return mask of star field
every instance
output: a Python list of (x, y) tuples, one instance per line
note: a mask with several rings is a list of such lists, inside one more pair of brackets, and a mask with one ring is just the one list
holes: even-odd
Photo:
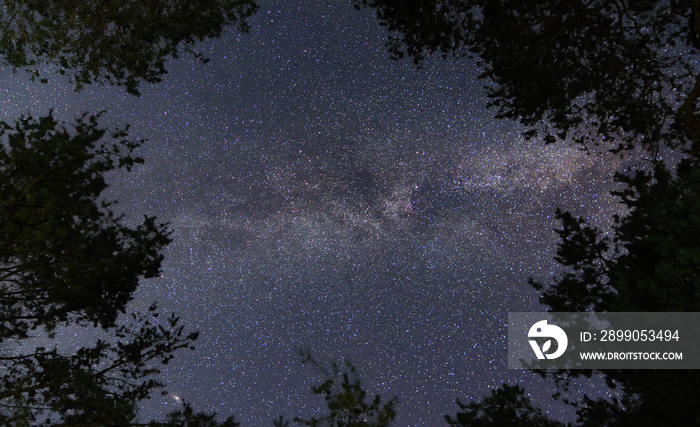
[[(7, 122), (30, 110), (37, 116), (54, 107), (56, 116), (69, 121), (82, 111), (108, 110), (103, 125), (131, 124), (130, 135), (150, 140), (140, 151), (147, 163), (128, 174), (114, 174), (107, 198), (116, 198), (129, 219), (148, 213), (170, 223), (173, 233), (160, 278), (145, 281), (135, 296), (133, 308), (145, 307), (155, 300), (201, 334), (195, 352), (181, 352), (163, 371), (171, 395), (144, 402), (144, 417), (176, 410), (184, 399), (197, 409), (235, 416), (245, 426), (267, 425), (281, 413), (290, 418), (317, 414), (324, 405), (308, 391), (318, 378), (296, 355), (298, 348), (311, 348), (321, 360), (350, 359), (357, 367), (368, 392), (399, 396), (397, 426), (440, 426), (445, 414), (456, 412), (455, 399), (479, 398), (504, 381), (521, 384), (539, 400), (548, 397), (549, 384), (528, 373), (506, 369), (506, 324), (508, 311), (541, 311), (537, 293), (527, 285), (528, 276), (546, 280), (557, 267), (553, 260), (556, 241), (554, 211), (558, 206), (602, 223), (620, 208), (610, 195), (612, 173), (622, 165), (612, 156), (586, 154), (574, 147), (524, 140), (515, 124), (492, 119), (473, 64), (430, 58), (420, 71), (408, 62), (392, 62), (384, 50), (384, 32), (370, 15), (342, 3), (263, 1), (247, 35), (230, 33), (197, 46), (211, 61), (205, 66), (188, 57), (171, 61), (163, 83), (143, 86), (141, 98), (132, 98), (119, 88), (89, 87), (77, 95), (61, 80), (43, 86), (6, 71), (3, 109)], [(557, 405), (542, 400), (558, 416), (567, 416)]]

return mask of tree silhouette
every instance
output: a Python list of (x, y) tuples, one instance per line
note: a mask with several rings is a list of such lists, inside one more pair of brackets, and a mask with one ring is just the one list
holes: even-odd
[(259, 8), (253, 0), (127, 0), (123, 1), (103, 0), (88, 1), (76, 0), (45, 1), (33, 0), (13, 0), (4, 2), (0, 15), (0, 55), (5, 63), (17, 68), (26, 68), (38, 77), (43, 64), (52, 64), (58, 73), (70, 75), (77, 90), (89, 83), (103, 83), (124, 86), (129, 93), (137, 95), (140, 81), (151, 83), (159, 82), (166, 73), (165, 63), (168, 58), (177, 58), (181, 49), (204, 61), (208, 60), (194, 51), (193, 43), (204, 39), (219, 37), (225, 27), (235, 25), (239, 31), (248, 32), (247, 20)]
[[(556, 312), (588, 311), (615, 312), (700, 311), (700, 169), (695, 159), (684, 159), (673, 174), (660, 162), (651, 170), (617, 175), (617, 180), (628, 186), (617, 194), (630, 213), (617, 217), (611, 232), (606, 233), (590, 225), (587, 220), (557, 210), (557, 216), (562, 222), (556, 260), (568, 269), (547, 285), (531, 280), (531, 284), (543, 293), (540, 301)], [(660, 425), (691, 426), (700, 424), (700, 412), (696, 390), (700, 387), (700, 375), (692, 370), (608, 370), (598, 371), (610, 388), (618, 390), (618, 396), (610, 399), (593, 399), (586, 396), (579, 402), (569, 402), (577, 408), (577, 426), (656, 426)], [(542, 414), (521, 398), (522, 392), (505, 385), (480, 404), (459, 405), (466, 412), (448, 421), (466, 426), (501, 425), (541, 426), (551, 421), (533, 420)], [(591, 370), (560, 370), (539, 372), (554, 379), (562, 391), (569, 389), (571, 379), (593, 375)], [(508, 404), (494, 403), (504, 399)]]
[(338, 363), (333, 363), (329, 370), (320, 364), (312, 355), (310, 351), (305, 350), (300, 352), (303, 362), (310, 364), (323, 374), (324, 382), (320, 385), (312, 388), (313, 394), (323, 396), (326, 402), (329, 413), (319, 418), (313, 417), (307, 420), (296, 417), (295, 422), (308, 426), (320, 426), (324, 425), (340, 427), (382, 427), (389, 426), (396, 416), (394, 407), (398, 398), (394, 397), (382, 406), (380, 395), (376, 395), (370, 403), (366, 401), (366, 393), (360, 383), (355, 367), (348, 361), (344, 362), (346, 370), (341, 373)]
[(453, 419), (450, 415), (445, 416), (448, 426), (493, 427), (503, 426), (520, 427), (565, 427), (562, 423), (551, 420), (544, 415), (540, 409), (533, 406), (529, 398), (525, 396), (525, 391), (521, 387), (504, 384), (502, 388), (493, 390), (490, 396), (485, 397), (482, 401), (465, 404), (458, 400), (457, 403), (460, 409)]
[[(127, 170), (143, 160), (132, 153), (142, 142), (127, 139), (126, 128), (109, 132), (96, 126), (98, 115), (81, 117), (70, 131), (50, 115), (41, 118), (23, 117), (12, 126), (0, 122), (0, 345), (0, 421), (5, 425), (130, 425), (136, 422), (136, 404), (164, 385), (157, 378), (159, 364), (166, 364), (178, 349), (191, 347), (198, 333), (187, 333), (174, 314), (161, 320), (155, 303), (144, 312), (124, 314), (140, 279), (159, 275), (163, 249), (170, 241), (168, 227), (147, 215), (141, 225), (129, 227), (111, 209), (115, 202), (101, 199), (107, 172), (122, 168)], [(164, 63), (184, 50), (204, 62), (208, 60), (193, 49), (196, 42), (221, 35), (226, 26), (236, 26), (239, 31), (248, 32), (247, 19), (259, 9), (253, 0), (48, 1), (10, 0), (0, 9), (0, 58), (14, 69), (23, 68), (45, 82), (45, 67), (70, 76), (76, 90), (93, 83), (124, 86), (127, 92), (138, 96), (140, 82), (158, 83), (166, 72)], [(89, 327), (96, 335), (104, 337), (71, 353), (59, 352), (55, 338), (57, 329)], [(211, 414), (196, 413), (188, 406), (151, 425), (174, 426), (237, 425), (232, 417), (219, 424)], [(49, 347), (35, 346), (31, 340), (38, 336), (50, 343)]]
[[(627, 185), (626, 189), (617, 193), (629, 211), (627, 215), (615, 218), (612, 233), (605, 234), (591, 226), (582, 218), (577, 218), (568, 213), (557, 212), (564, 226), (559, 231), (561, 238), (556, 259), (570, 270), (555, 279), (549, 287), (532, 281), (536, 289), (544, 290), (541, 301), (555, 311), (615, 311), (619, 312), (700, 311), (700, 169), (695, 159), (684, 159), (673, 174), (662, 164), (657, 164), (652, 171), (637, 171), (631, 174), (619, 175), (617, 179)], [(700, 383), (700, 376), (696, 371), (606, 370), (601, 372), (610, 387), (620, 387), (624, 395), (623, 401), (586, 399), (579, 409), (580, 421), (583, 425), (592, 425), (587, 417), (604, 413), (616, 420), (615, 425), (697, 425), (700, 421), (696, 391)], [(563, 371), (552, 375), (565, 385), (569, 378), (589, 373)]]
[(577, 0), (563, 2), (552, 0), (467, 0), (449, 1), (415, 0), (352, 0), (356, 8), (366, 7), (374, 9), (379, 22), (390, 31), (387, 47), (394, 58), (409, 56), (420, 65), (430, 53), (459, 56), (475, 56), (482, 71), (490, 106), (495, 108), (497, 117), (515, 119), (532, 128), (524, 136), (531, 137), (540, 133), (548, 143), (563, 139), (576, 141), (590, 147), (598, 145), (619, 150), (642, 146), (655, 153), (661, 144), (677, 146), (693, 141), (696, 150), (700, 150), (700, 118), (697, 102), (700, 91), (700, 79), (697, 68), (700, 10), (696, 2), (685, 1)]
[[(132, 153), (142, 143), (127, 139), (126, 129), (107, 131), (98, 127), (97, 116), (82, 116), (70, 131), (49, 115), (41, 118), (23, 117), (13, 126), (2, 123), (0, 154), (0, 335), (1, 348), (0, 361), (0, 419), (4, 425), (49, 424), (127, 424), (135, 418), (136, 404), (163, 385), (154, 376), (159, 372), (158, 365), (167, 363), (179, 348), (190, 348), (198, 334), (187, 333), (174, 315), (160, 321), (156, 304), (143, 313), (132, 313), (124, 319), (126, 307), (140, 279), (159, 275), (163, 249), (170, 241), (168, 227), (147, 216), (141, 225), (129, 227), (112, 210), (113, 203), (99, 198), (106, 187), (105, 173), (121, 168), (128, 169), (142, 160)], [(53, 337), (57, 327), (88, 326), (105, 332), (106, 337), (68, 354), (61, 353), (54, 344), (50, 347), (37, 346), (26, 340), (38, 336)]]
[(235, 421), (234, 417), (230, 417), (221, 422), (216, 421), (216, 413), (209, 414), (201, 413), (195, 413), (189, 403), (184, 403), (184, 409), (172, 412), (168, 415), (165, 422), (159, 422), (153, 421), (149, 423), (149, 427), (234, 427), (238, 427), (241, 425)]
[[(388, 48), (394, 57), (410, 56), (419, 64), (431, 53), (477, 56), (496, 117), (516, 119), (530, 127), (526, 139), (540, 133), (546, 143), (565, 138), (589, 146), (601, 145), (618, 151), (640, 147), (653, 155), (652, 165), (615, 176), (625, 189), (616, 193), (629, 212), (616, 218), (611, 231), (599, 230), (569, 212), (556, 212), (562, 223), (556, 260), (568, 269), (548, 286), (531, 281), (536, 288), (543, 291), (542, 300), (553, 311), (698, 311), (700, 300), (700, 118), (697, 101), (700, 96), (700, 71), (697, 67), (700, 32), (700, 3), (687, 1), (636, 1), (464, 0), (448, 2), (421, 0), (354, 0), (355, 6), (374, 8), (379, 22), (390, 30)], [(695, 371), (607, 371), (600, 372), (611, 387), (620, 389), (620, 397), (607, 400), (584, 399), (576, 404), (579, 425), (700, 425), (697, 394), (700, 378)], [(507, 413), (488, 405), (467, 406), (466, 425), (476, 425)], [(674, 169), (665, 165), (657, 154), (662, 147), (683, 147), (684, 158)], [(559, 371), (551, 374), (563, 388), (575, 376), (592, 374), (588, 371)], [(509, 396), (514, 403), (518, 393), (506, 386), (492, 394), (492, 398)]]

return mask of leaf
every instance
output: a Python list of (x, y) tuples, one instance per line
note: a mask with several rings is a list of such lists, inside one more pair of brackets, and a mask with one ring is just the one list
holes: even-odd
[(537, 129), (532, 129), (522, 133), (522, 136), (526, 139), (524, 140), (529, 140), (533, 137), (537, 135), (538, 131)]

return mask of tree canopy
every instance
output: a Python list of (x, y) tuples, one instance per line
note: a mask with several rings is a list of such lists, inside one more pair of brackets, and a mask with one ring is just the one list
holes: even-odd
[(194, 50), (194, 43), (209, 38), (219, 37), (226, 27), (235, 26), (239, 31), (248, 32), (247, 19), (259, 9), (254, 0), (128, 0), (124, 1), (104, 0), (68, 0), (56, 1), (34, 0), (12, 0), (4, 2), (0, 15), (0, 56), (4, 63), (16, 68), (23, 68), (42, 78), (46, 68), (42, 64), (51, 64), (59, 74), (69, 74), (77, 90), (89, 83), (103, 83), (124, 86), (129, 93), (138, 95), (140, 82), (158, 83), (166, 73), (165, 64), (167, 59), (174, 58), (183, 50), (203, 60), (208, 60)]
[[(525, 136), (541, 135), (546, 143), (565, 140), (622, 151), (640, 146), (657, 158), (650, 170), (632, 170), (616, 177), (626, 188), (616, 193), (627, 209), (607, 232), (568, 212), (556, 213), (562, 224), (556, 261), (569, 269), (548, 284), (531, 283), (543, 292), (542, 302), (555, 311), (700, 311), (700, 115), (698, 104), (700, 93), (700, 1), (508, 0), (353, 0), (354, 6), (372, 8), (389, 32), (388, 49), (395, 58), (410, 57), (419, 65), (431, 54), (477, 57), (496, 117), (515, 119), (530, 127)], [(158, 276), (169, 232), (166, 225), (147, 215), (139, 225), (128, 227), (113, 210), (114, 202), (101, 199), (106, 173), (142, 162), (133, 152), (141, 142), (129, 139), (125, 128), (108, 131), (97, 126), (98, 116), (83, 115), (70, 130), (51, 116), (22, 118), (13, 125), (2, 124), (0, 131), (0, 338), (0, 421), (6, 424), (40, 423), (69, 425), (137, 423), (136, 404), (163, 386), (156, 375), (178, 349), (191, 347), (198, 334), (187, 333), (174, 314), (163, 320), (155, 304), (143, 313), (124, 313), (140, 279)], [(47, 63), (61, 74), (69, 74), (76, 89), (92, 82), (124, 86), (129, 93), (138, 94), (140, 82), (158, 82), (166, 72), (165, 61), (185, 51), (206, 62), (192, 44), (219, 35), (228, 25), (247, 32), (246, 20), (258, 10), (254, 0), (50, 1), (6, 1), (0, 15), (0, 55), (5, 63), (44, 79)], [(602, 373), (610, 386), (622, 388), (621, 399), (576, 401), (579, 425), (697, 425), (700, 421), (696, 393), (700, 380), (696, 372), (608, 371)], [(336, 363), (312, 392), (326, 399), (327, 414), (294, 422), (307, 425), (389, 425), (395, 416), (396, 397), (383, 404), (379, 395), (369, 402), (352, 364), (342, 373)], [(559, 426), (531, 403), (520, 387), (505, 385), (479, 402), (458, 403), (460, 413), (445, 417), (449, 425), (516, 425)], [(109, 335), (66, 355), (54, 347), (34, 347), (20, 353), (11, 346), (37, 334), (50, 336), (61, 326), (91, 326)], [(219, 424), (213, 414), (196, 413), (188, 405), (154, 425), (238, 425), (232, 417)], [(675, 167), (662, 164), (657, 153), (663, 147), (684, 147), (686, 158)], [(551, 373), (563, 387), (570, 378), (591, 373), (564, 371)], [(281, 417), (274, 425), (289, 425)]]
[[(568, 270), (554, 279), (549, 286), (533, 281), (535, 288), (543, 291), (541, 301), (553, 311), (563, 312), (572, 311), (627, 312), (700, 311), (700, 168), (694, 159), (684, 159), (673, 173), (662, 163), (657, 163), (651, 171), (639, 171), (618, 175), (617, 179), (626, 185), (625, 189), (616, 193), (628, 210), (627, 215), (617, 216), (611, 232), (595, 228), (586, 220), (566, 212), (557, 211), (563, 227), (557, 231), (561, 237), (556, 260)], [(601, 372), (610, 388), (622, 387), (623, 400), (586, 399), (578, 404), (580, 425), (598, 425), (591, 419), (607, 419), (608, 425), (628, 426), (657, 425), (697, 425), (700, 420), (697, 395), (693, 392), (700, 383), (700, 376), (695, 371), (607, 370)], [(569, 378), (590, 373), (578, 371), (563, 371), (552, 374), (564, 386)]]
[(41, 118), (23, 117), (13, 127), (3, 123), (0, 133), (3, 145), (0, 154), (0, 275), (1, 280), (0, 308), (3, 312), (0, 333), (3, 339), (26, 337), (27, 331), (41, 326), (50, 331), (61, 321), (87, 322), (106, 327), (112, 326), (118, 314), (123, 311), (140, 279), (157, 276), (163, 258), (161, 251), (170, 241), (166, 225), (158, 223), (154, 217), (145, 217), (141, 225), (131, 228), (122, 224), (122, 217), (110, 210), (115, 202), (99, 199), (106, 187), (105, 174), (113, 169), (130, 167), (143, 161), (132, 153), (141, 143), (135, 140), (128, 140), (125, 128), (110, 132), (97, 126), (97, 115), (80, 117), (71, 132), (49, 115)]
[[(553, 311), (699, 311), (700, 304), (700, 116), (698, 110), (700, 83), (698, 56), (700, 45), (700, 3), (693, 1), (631, 1), (469, 0), (445, 1), (354, 0), (355, 7), (375, 8), (377, 19), (390, 30), (388, 49), (396, 59), (409, 55), (418, 65), (431, 53), (456, 56), (473, 55), (481, 66), (491, 107), (496, 108), (496, 117), (515, 119), (531, 127), (524, 137), (541, 134), (546, 143), (564, 139), (589, 146), (601, 146), (619, 151), (641, 147), (655, 159), (649, 167), (628, 170), (614, 178), (625, 187), (616, 193), (627, 212), (614, 218), (612, 230), (600, 230), (573, 213), (556, 211), (562, 226), (556, 260), (567, 269), (547, 286), (531, 280), (532, 285), (543, 292), (541, 301)], [(588, 397), (576, 403), (579, 426), (699, 425), (700, 417), (696, 392), (700, 378), (694, 371), (607, 371), (600, 372), (611, 388), (621, 388), (620, 398), (594, 400)], [(537, 412), (512, 387), (505, 385), (481, 402), (459, 406), (464, 411), (448, 421), (462, 425), (490, 425), (495, 418), (507, 419), (514, 404), (520, 408), (513, 425), (544, 425), (542, 420), (528, 419)], [(663, 147), (683, 147), (683, 160), (676, 165), (665, 165), (658, 151)], [(558, 371), (551, 374), (565, 390), (570, 378), (592, 373), (588, 371)], [(508, 399), (498, 410), (490, 403), (498, 398)]]
[(341, 372), (339, 363), (332, 363), (330, 368), (325, 367), (314, 358), (310, 351), (303, 349), (300, 353), (303, 362), (312, 365), (323, 375), (323, 382), (318, 386), (312, 387), (312, 394), (323, 396), (327, 405), (328, 413), (321, 417), (313, 417), (309, 419), (295, 418), (294, 422), (313, 427), (325, 425), (339, 427), (388, 427), (396, 415), (394, 407), (397, 401), (396, 395), (387, 402), (382, 404), (381, 396), (377, 395), (370, 401), (366, 401), (367, 393), (362, 387), (355, 367), (348, 361), (344, 360), (345, 370)]
[(475, 56), (482, 70), (490, 106), (495, 108), (497, 117), (515, 119), (532, 128), (524, 135), (531, 137), (540, 133), (548, 143), (561, 139), (573, 140), (590, 147), (598, 145), (617, 150), (641, 146), (655, 154), (660, 145), (683, 146), (693, 143), (695, 151), (700, 150), (700, 118), (697, 101), (700, 94), (700, 77), (697, 63), (700, 34), (700, 10), (697, 2), (681, 1), (529, 0), (459, 0), (455, 1), (401, 0), (353, 0), (354, 6), (373, 8), (381, 24), (389, 30), (388, 49), (395, 58), (409, 57), (419, 64), (431, 53), (459, 56)]
[[(187, 333), (174, 314), (161, 320), (155, 303), (144, 312), (126, 314), (126, 307), (141, 280), (159, 275), (164, 249), (170, 241), (169, 228), (148, 215), (140, 225), (129, 226), (112, 210), (115, 202), (100, 198), (107, 186), (104, 176), (112, 170), (127, 169), (144, 160), (132, 153), (143, 141), (128, 139), (127, 128), (110, 131), (97, 126), (98, 115), (82, 115), (71, 130), (48, 115), (43, 118), (23, 117), (13, 125), (0, 122), (0, 341), (4, 349), (0, 357), (0, 419), (4, 424), (125, 425), (136, 422), (136, 404), (164, 385), (157, 379), (158, 365), (168, 363), (179, 348), (190, 348), (198, 333)], [(194, 50), (194, 42), (220, 36), (226, 27), (235, 26), (238, 31), (248, 32), (247, 19), (258, 10), (254, 0), (52, 1), (10, 1), (4, 2), (0, 15), (0, 59), (15, 70), (22, 68), (46, 82), (47, 69), (70, 76), (76, 89), (92, 83), (119, 85), (136, 96), (141, 82), (156, 83), (166, 74), (165, 62), (184, 51), (204, 62), (208, 59)], [(21, 344), (35, 337), (53, 338), (62, 327), (90, 327), (106, 336), (67, 354), (59, 351), (55, 339), (49, 347)], [(156, 425), (217, 425), (213, 415), (195, 413), (187, 406)], [(237, 425), (231, 417), (221, 425)]]
[[(159, 321), (159, 312), (155, 303), (146, 311), (125, 316), (126, 307), (141, 279), (159, 275), (163, 249), (170, 242), (168, 226), (147, 215), (140, 225), (130, 227), (112, 210), (114, 202), (100, 198), (106, 187), (105, 174), (119, 168), (129, 169), (142, 160), (132, 153), (142, 142), (129, 139), (125, 129), (109, 131), (98, 126), (98, 115), (80, 117), (71, 130), (49, 115), (41, 118), (23, 117), (12, 126), (3, 122), (0, 134), (0, 302), (0, 343), (4, 344), (0, 358), (0, 419), (5, 425), (43, 422), (47, 424), (128, 423), (134, 420), (137, 402), (149, 396), (163, 384), (154, 376), (159, 372), (157, 365), (167, 363), (178, 349), (190, 347), (197, 333), (187, 333), (175, 315)], [(56, 346), (20, 345), (28, 338), (53, 336), (58, 327), (83, 326), (105, 331), (109, 338), (100, 338), (70, 354), (61, 353)]]
[(525, 396), (525, 390), (518, 386), (505, 385), (493, 391), (481, 401), (474, 401), (467, 404), (457, 401), (460, 411), (453, 417), (449, 415), (445, 416), (448, 426), (494, 427), (503, 426), (515, 426), (565, 427), (562, 423), (552, 420), (545, 416), (539, 408), (533, 406), (529, 398)]

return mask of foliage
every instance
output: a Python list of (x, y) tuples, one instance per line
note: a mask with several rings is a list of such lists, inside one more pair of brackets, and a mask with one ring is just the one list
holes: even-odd
[(122, 217), (114, 214), (110, 208), (115, 202), (99, 200), (99, 196), (106, 187), (105, 173), (117, 168), (130, 169), (133, 164), (143, 161), (132, 153), (141, 143), (127, 140), (125, 128), (106, 135), (106, 130), (97, 128), (97, 116), (84, 116), (78, 120), (73, 135), (50, 115), (35, 120), (31, 117), (22, 118), (12, 127), (3, 123), (0, 137), (4, 137), (0, 151), (0, 275), (2, 281), (0, 335), (3, 339), (26, 337), (28, 330), (42, 326), (51, 331), (58, 322), (73, 321), (110, 327), (129, 300), (141, 277), (149, 278), (158, 275), (163, 257), (161, 251), (170, 241), (168, 228), (151, 217), (145, 217), (142, 224), (133, 228), (123, 225)]
[(276, 421), (275, 419), (273, 422), (273, 427), (289, 427), (289, 422), (285, 420), (283, 416), (281, 414)]
[[(629, 213), (616, 217), (613, 228), (608, 234), (567, 212), (556, 212), (563, 225), (556, 261), (569, 269), (548, 287), (530, 282), (543, 292), (542, 301), (554, 311), (699, 311), (700, 299), (700, 111), (700, 70), (697, 65), (700, 46), (700, 1), (509, 0), (353, 0), (356, 7), (374, 8), (379, 22), (390, 30), (388, 48), (394, 57), (410, 56), (419, 64), (431, 53), (477, 56), (491, 106), (495, 108), (497, 117), (515, 119), (532, 128), (523, 134), (527, 139), (541, 133), (546, 143), (564, 139), (590, 146), (599, 145), (619, 151), (640, 147), (651, 153), (654, 161), (650, 170), (633, 170), (616, 178), (627, 187), (617, 194)], [(700, 379), (693, 371), (607, 371), (602, 372), (610, 387), (620, 387), (619, 399), (594, 400), (587, 397), (577, 404), (579, 425), (699, 425), (700, 421), (696, 392)], [(686, 157), (673, 170), (663, 164), (658, 153), (662, 146), (683, 148)], [(565, 389), (571, 377), (591, 372), (563, 371), (553, 375)], [(472, 422), (486, 420), (480, 406), (471, 408)], [(505, 386), (496, 394), (510, 394)]]
[(72, 425), (86, 423), (123, 424), (132, 422), (135, 417), (136, 402), (150, 396), (154, 390), (164, 385), (154, 377), (160, 372), (153, 364), (167, 364), (175, 351), (181, 348), (190, 348), (196, 334), (184, 335), (184, 328), (177, 317), (171, 315), (165, 327), (150, 319), (158, 315), (154, 304), (147, 314), (132, 314), (131, 323), (108, 329), (113, 338), (106, 340), (99, 339), (94, 345), (82, 347), (73, 354), (61, 354), (54, 348), (38, 347), (30, 353), (0, 357), (4, 369), (0, 381), (0, 419), (5, 425), (44, 422), (49, 421), (53, 424)]
[[(570, 269), (547, 287), (533, 281), (535, 287), (544, 291), (541, 300), (554, 311), (614, 311), (619, 312), (700, 311), (700, 167), (692, 159), (684, 159), (672, 174), (663, 164), (657, 164), (652, 172), (638, 171), (632, 174), (618, 175), (618, 180), (626, 184), (628, 188), (617, 193), (630, 212), (624, 217), (616, 217), (612, 233), (607, 235), (568, 213), (558, 213), (564, 227), (558, 231), (561, 237), (556, 260)], [(700, 376), (694, 371), (617, 371), (607, 370), (602, 373), (611, 387), (621, 386), (623, 390), (625, 402), (586, 400), (579, 410), (580, 422), (593, 426), (587, 418), (594, 414), (606, 413), (620, 425), (697, 425), (700, 421), (695, 390), (700, 383)], [(564, 384), (567, 378), (583, 373), (563, 371), (556, 375)]]
[(366, 394), (361, 385), (355, 367), (346, 360), (345, 365), (346, 371), (340, 373), (340, 368), (337, 363), (333, 363), (330, 370), (325, 368), (315, 360), (309, 351), (300, 351), (303, 361), (312, 365), (323, 374), (325, 381), (320, 385), (312, 388), (313, 394), (323, 396), (326, 402), (329, 413), (319, 418), (312, 417), (309, 421), (295, 417), (295, 422), (310, 426), (319, 426), (324, 425), (340, 427), (378, 427), (389, 426), (394, 419), (396, 414), (393, 408), (398, 398), (394, 397), (382, 406), (380, 395), (375, 395), (371, 402), (366, 401)]
[(529, 398), (525, 396), (525, 392), (521, 387), (504, 384), (501, 388), (492, 390), (491, 394), (480, 401), (465, 404), (457, 400), (460, 410), (454, 418), (448, 415), (445, 417), (449, 426), (479, 427), (500, 426), (523, 427), (565, 427), (562, 423), (551, 420), (541, 413), (540, 409), (532, 406)]
[(104, 0), (10, 0), (4, 2), (0, 15), (0, 57), (12, 67), (29, 69), (39, 77), (42, 63), (57, 66), (58, 73), (70, 75), (77, 89), (94, 82), (124, 86), (129, 93), (137, 94), (141, 80), (151, 83), (159, 82), (166, 73), (165, 63), (170, 57), (177, 58), (181, 49), (205, 61), (204, 57), (194, 51), (193, 44), (204, 39), (219, 37), (226, 26), (234, 25), (242, 32), (249, 31), (246, 19), (254, 14), (258, 7), (253, 0), (130, 0), (124, 1)]
[(230, 417), (222, 422), (216, 422), (216, 413), (211, 414), (197, 413), (194, 412), (190, 404), (185, 402), (183, 410), (173, 412), (169, 414), (165, 422), (153, 422), (149, 423), (149, 427), (238, 427), (241, 425), (235, 421), (234, 417)]
[(700, 28), (700, 7), (697, 2), (674, 1), (536, 0), (354, 0), (355, 7), (373, 7), (381, 24), (390, 30), (388, 49), (397, 58), (407, 55), (419, 64), (431, 53), (462, 55), (475, 55), (481, 68), (491, 106), (496, 108), (498, 117), (516, 119), (531, 128), (526, 137), (542, 134), (546, 143), (567, 138), (589, 146), (601, 145), (619, 150), (642, 146), (655, 153), (661, 144), (676, 146), (691, 141), (695, 143), (695, 150), (700, 150), (700, 118), (697, 102), (700, 90), (697, 64)]
[[(13, 127), (3, 123), (0, 144), (0, 340), (3, 348), (0, 358), (0, 418), (3, 425), (32, 423), (73, 425), (86, 423), (107, 424), (133, 422), (137, 401), (148, 397), (163, 384), (153, 377), (159, 372), (157, 365), (168, 363), (179, 348), (189, 348), (197, 333), (187, 334), (175, 315), (159, 323), (156, 304), (143, 313), (133, 313), (126, 319), (120, 318), (140, 279), (159, 275), (163, 249), (170, 241), (168, 227), (147, 216), (142, 224), (130, 227), (111, 210), (114, 203), (99, 199), (106, 186), (105, 174), (119, 168), (129, 169), (142, 160), (132, 153), (141, 142), (128, 140), (125, 129), (108, 132), (97, 125), (97, 116), (81, 116), (71, 132), (49, 115), (41, 118), (23, 117)], [(55, 346), (49, 348), (38, 345), (54, 335), (57, 328), (90, 326), (98, 334), (106, 337), (65, 355)]]
[[(612, 234), (604, 235), (581, 218), (575, 218), (569, 213), (556, 212), (564, 227), (558, 231), (561, 238), (556, 260), (570, 269), (543, 293), (542, 302), (556, 311), (700, 311), (700, 187), (700, 168), (687, 159), (678, 166), (675, 177), (663, 164), (656, 164), (653, 174), (642, 170), (630, 175), (618, 175), (617, 179), (627, 185), (626, 190), (615, 193), (629, 210), (629, 214), (622, 217), (616, 216)], [(533, 282), (539, 290), (543, 286)]]
[[(540, 300), (554, 312), (607, 311), (621, 312), (700, 311), (700, 167), (693, 159), (684, 159), (673, 172), (658, 162), (651, 171), (638, 171), (617, 175), (617, 180), (626, 184), (626, 188), (616, 193), (629, 212), (623, 216), (616, 216), (613, 229), (606, 233), (590, 225), (587, 220), (558, 210), (556, 215), (562, 222), (556, 260), (568, 269), (547, 286), (532, 280), (531, 285), (544, 292)], [(617, 397), (606, 399), (592, 399), (586, 396), (579, 402), (567, 402), (576, 406), (579, 426), (613, 426), (699, 425), (700, 417), (695, 390), (700, 386), (700, 375), (695, 371), (651, 370), (606, 370), (600, 372), (611, 389), (618, 389)], [(459, 405), (466, 413), (450, 422), (473, 426), (506, 424), (515, 411), (518, 415), (517, 419), (524, 422), (526, 414), (534, 414), (532, 407), (520, 398), (521, 392), (505, 385), (480, 404)], [(540, 373), (553, 377), (563, 391), (568, 389), (572, 378), (592, 375), (591, 371), (562, 370)], [(524, 425), (549, 425), (542, 421), (527, 421)]]

